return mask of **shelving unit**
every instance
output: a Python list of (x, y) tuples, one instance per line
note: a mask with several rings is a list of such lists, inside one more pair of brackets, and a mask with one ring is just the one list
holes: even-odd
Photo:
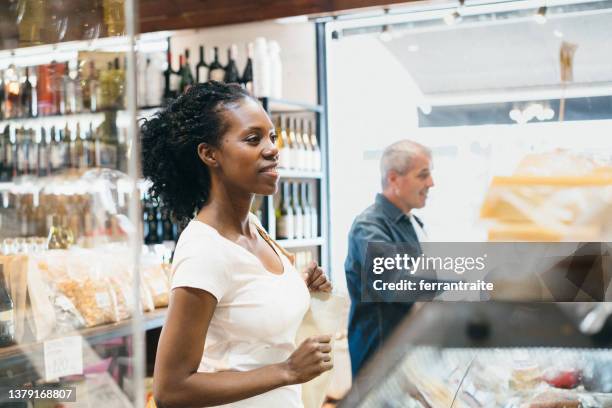
[[(328, 208), (326, 201), (326, 191), (327, 177), (325, 164), (322, 171), (305, 171), (289, 169), (279, 169), (280, 180), (297, 179), (301, 181), (313, 181), (317, 191), (317, 198), (316, 207), (318, 215), (318, 225), (319, 237), (315, 238), (282, 240), (276, 241), (282, 246), (288, 249), (301, 248), (312, 249), (316, 251), (320, 263), (325, 271), (329, 271), (329, 253), (327, 232)], [(315, 118), (318, 143), (323, 153), (327, 144), (326, 126), (322, 125), (325, 121), (325, 108), (320, 105), (282, 99), (268, 98), (260, 98), (263, 108), (271, 115), (280, 114), (303, 113), (301, 112), (313, 113)], [(263, 212), (263, 222), (272, 238), (276, 238), (275, 211), (274, 196), (264, 197)]]
[[(44, 357), (43, 354), (44, 341), (24, 344), (19, 344), (3, 348), (0, 348), (0, 370), (5, 370), (17, 365), (32, 363), (39, 366), (43, 366)], [(79, 335), (91, 346), (107, 341), (114, 338), (128, 336), (132, 335), (132, 320), (128, 319), (116, 323), (87, 328), (71, 333), (64, 333), (56, 337), (59, 338), (74, 335)], [(144, 330), (148, 330), (161, 327), (166, 320), (167, 309), (163, 308), (144, 314), (142, 321), (142, 326)]]
[[(117, 126), (124, 128), (129, 120), (129, 114), (126, 110), (120, 109), (101, 109), (94, 112), (86, 111), (68, 114), (59, 114), (42, 116), (19, 118), (11, 118), (0, 120), (0, 132), (3, 132), (6, 127), (12, 125), (20, 128), (23, 127), (27, 128), (36, 127), (63, 127), (67, 123), (91, 123), (96, 127), (100, 125), (104, 120), (107, 113), (117, 113), (116, 122)], [(138, 108), (138, 119), (147, 118), (154, 114), (162, 106), (145, 106)]]

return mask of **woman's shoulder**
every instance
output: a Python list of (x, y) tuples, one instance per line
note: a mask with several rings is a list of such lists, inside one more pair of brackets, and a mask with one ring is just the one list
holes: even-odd
[(211, 254), (218, 253), (223, 244), (222, 237), (218, 234), (214, 228), (200, 221), (191, 220), (182, 232), (178, 240), (175, 252), (175, 257), (178, 255), (194, 255), (199, 254), (205, 256), (210, 256)]

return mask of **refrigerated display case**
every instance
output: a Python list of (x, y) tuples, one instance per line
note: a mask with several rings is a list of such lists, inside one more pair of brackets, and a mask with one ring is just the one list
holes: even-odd
[(422, 305), (399, 326), (395, 334), (364, 369), (339, 407), (409, 407), (413, 408), (486, 407), (514, 408), (589, 407), (612, 407), (612, 321), (608, 321), (594, 333), (587, 334), (579, 329), (585, 313), (578, 305), (563, 305), (540, 303), (466, 303), (441, 302)]

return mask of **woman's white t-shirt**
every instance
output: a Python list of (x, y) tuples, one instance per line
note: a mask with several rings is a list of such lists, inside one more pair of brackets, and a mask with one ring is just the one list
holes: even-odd
[[(207, 332), (204, 351), (198, 372), (212, 372), (232, 370), (241, 371), (251, 370), (267, 365), (285, 361), (296, 348), (295, 341), (296, 332), (309, 306), (310, 296), (304, 281), (285, 255), (274, 248), (282, 262), (284, 270), (280, 276), (267, 270), (256, 256), (244, 248), (220, 235), (216, 229), (200, 221), (192, 220), (181, 234), (174, 254), (172, 288), (187, 287), (202, 289), (212, 294), (218, 302)], [(222, 407), (241, 408), (246, 407), (287, 408), (302, 407), (300, 384), (278, 388), (248, 399), (225, 405)], [(255, 216), (251, 214), (251, 224), (258, 224)]]

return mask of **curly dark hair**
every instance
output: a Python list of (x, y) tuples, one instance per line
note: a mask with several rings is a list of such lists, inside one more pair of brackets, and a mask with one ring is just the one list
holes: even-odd
[(163, 203), (170, 211), (174, 219), (184, 224), (207, 202), (210, 191), (210, 171), (200, 159), (197, 152), (197, 147), (201, 142), (217, 147), (228, 126), (223, 116), (224, 110), (246, 98), (254, 98), (238, 85), (211, 81), (206, 83), (194, 85), (186, 92), (141, 125), (143, 165), (143, 175), (153, 183), (149, 191), (153, 198)]

